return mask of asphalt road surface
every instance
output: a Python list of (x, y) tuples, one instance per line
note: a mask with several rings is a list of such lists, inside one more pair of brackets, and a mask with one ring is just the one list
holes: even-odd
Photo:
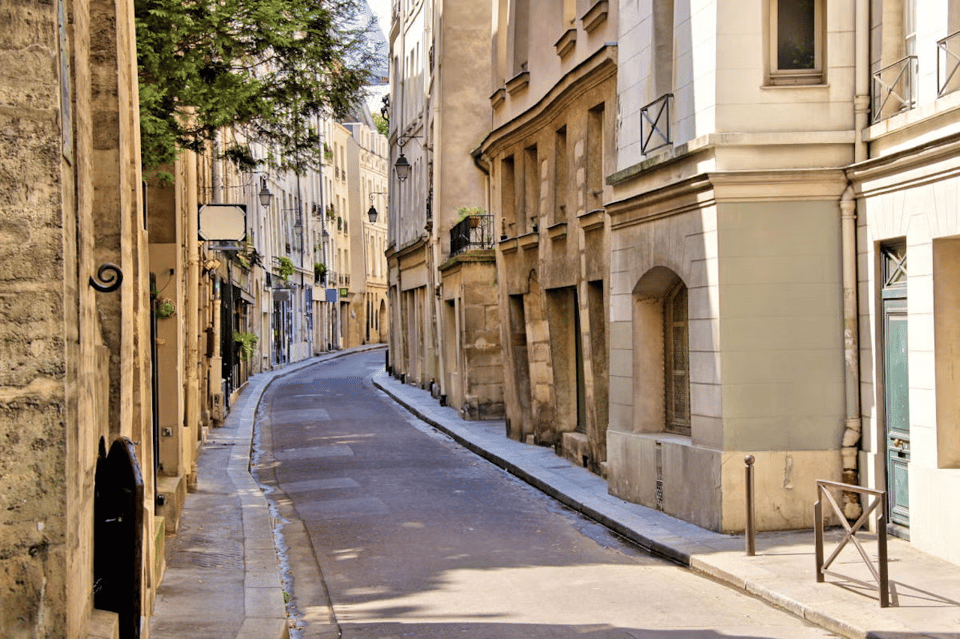
[(281, 520), (290, 580), (285, 589), (293, 596), (292, 612), (298, 623), (291, 637), (364, 639), (425, 638), (515, 639), (557, 637), (600, 639), (718, 639), (722, 637), (812, 638), (834, 636), (791, 615), (628, 545), (599, 525), (566, 508), (425, 425), (373, 386), (369, 377), (383, 374), (384, 353), (380, 350), (321, 363), (275, 381), (264, 396), (258, 415), (258, 473), (263, 484), (275, 488), (271, 496)]

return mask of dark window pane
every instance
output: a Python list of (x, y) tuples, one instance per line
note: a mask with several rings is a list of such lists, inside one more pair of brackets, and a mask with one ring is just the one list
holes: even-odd
[(815, 69), (815, 0), (778, 0), (778, 69), (783, 70)]

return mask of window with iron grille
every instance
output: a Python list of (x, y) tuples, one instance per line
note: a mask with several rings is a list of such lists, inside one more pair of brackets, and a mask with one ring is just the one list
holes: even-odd
[(687, 435), (691, 433), (690, 420), (689, 345), (688, 334), (688, 300), (687, 289), (681, 281), (667, 295), (664, 302), (664, 314), (665, 412), (665, 429), (669, 432)]

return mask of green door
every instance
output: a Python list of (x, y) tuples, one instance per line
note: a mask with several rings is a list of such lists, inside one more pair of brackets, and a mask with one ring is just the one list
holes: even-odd
[(908, 355), (908, 326), (905, 247), (890, 247), (885, 253), (885, 285), (882, 293), (883, 325), (883, 367), (886, 465), (889, 522), (903, 526), (909, 526), (909, 502), (908, 479), (910, 428)]

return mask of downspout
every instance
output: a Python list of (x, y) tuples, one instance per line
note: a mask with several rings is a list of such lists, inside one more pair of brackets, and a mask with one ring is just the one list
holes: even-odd
[[(856, 201), (853, 186), (849, 184), (840, 198), (843, 296), (845, 383), (845, 427), (841, 446), (842, 482), (860, 486), (859, 457), (862, 434), (859, 357), (859, 324), (857, 304), (857, 256)], [(870, 98), (869, 38), (870, 34), (870, 0), (855, 0), (855, 36), (854, 163), (865, 161), (868, 156), (868, 148), (863, 135), (869, 124)], [(856, 520), (862, 512), (859, 495), (848, 492), (843, 494), (844, 515), (851, 520)]]
[(855, 45), (855, 90), (854, 113), (855, 139), (854, 162), (858, 163), (868, 159), (867, 144), (863, 138), (864, 131), (869, 125), (869, 119), (871, 103), (870, 92), (869, 42), (870, 32), (870, 0), (856, 0)]
[[(435, 188), (441, 185), (444, 178), (442, 162), (438, 163), (431, 172), (434, 156), (427, 164), (427, 169), (433, 178), (428, 194), (428, 213), (432, 218), (430, 224), (433, 264), (431, 271), (434, 277), (433, 288), (434, 313), (438, 329), (436, 339), (438, 378), (439, 386), (438, 395), (444, 398), (448, 397), (447, 380), (448, 372), (444, 344), (446, 336), (442, 311), (442, 282), (439, 269), (441, 252), (440, 223), (439, 207), (434, 206), (434, 192), (444, 196), (445, 191)], [(429, 159), (436, 140), (442, 140), (443, 112), (443, 95), (442, 76), (436, 72), (438, 64), (434, 64), (429, 70), (432, 84), (431, 91), (430, 109), (433, 113), (432, 119), (427, 112), (424, 117), (433, 124), (434, 133), (429, 140), (425, 136), (430, 129), (425, 129), (424, 148), (425, 154)], [(435, 53), (432, 60), (437, 61), (442, 60), (443, 37), (438, 18), (431, 11), (430, 20), (431, 28), (424, 35), (424, 42), (434, 47)], [(431, 40), (432, 34), (435, 39)]]
[[(847, 484), (860, 485), (858, 464), (862, 426), (860, 411), (859, 338), (857, 306), (856, 235), (856, 202), (853, 187), (848, 185), (840, 199), (843, 295), (843, 303), (846, 418), (841, 450), (842, 466), (842, 481)], [(844, 515), (849, 519), (856, 520), (862, 512), (858, 493), (845, 492), (843, 496)]]
[(184, 194), (181, 206), (183, 236), (182, 241), (186, 255), (185, 318), (186, 350), (185, 373), (185, 431), (182, 453), (185, 458), (183, 467), (186, 471), (188, 488), (197, 488), (197, 442), (199, 438), (200, 418), (200, 390), (199, 376), (200, 358), (199, 353), (202, 336), (200, 329), (199, 309), (200, 283), (199, 246), (196, 240), (199, 235), (198, 223), (197, 178), (197, 156), (192, 153), (184, 153), (179, 161), (183, 167), (183, 176), (177, 185), (178, 191)]

